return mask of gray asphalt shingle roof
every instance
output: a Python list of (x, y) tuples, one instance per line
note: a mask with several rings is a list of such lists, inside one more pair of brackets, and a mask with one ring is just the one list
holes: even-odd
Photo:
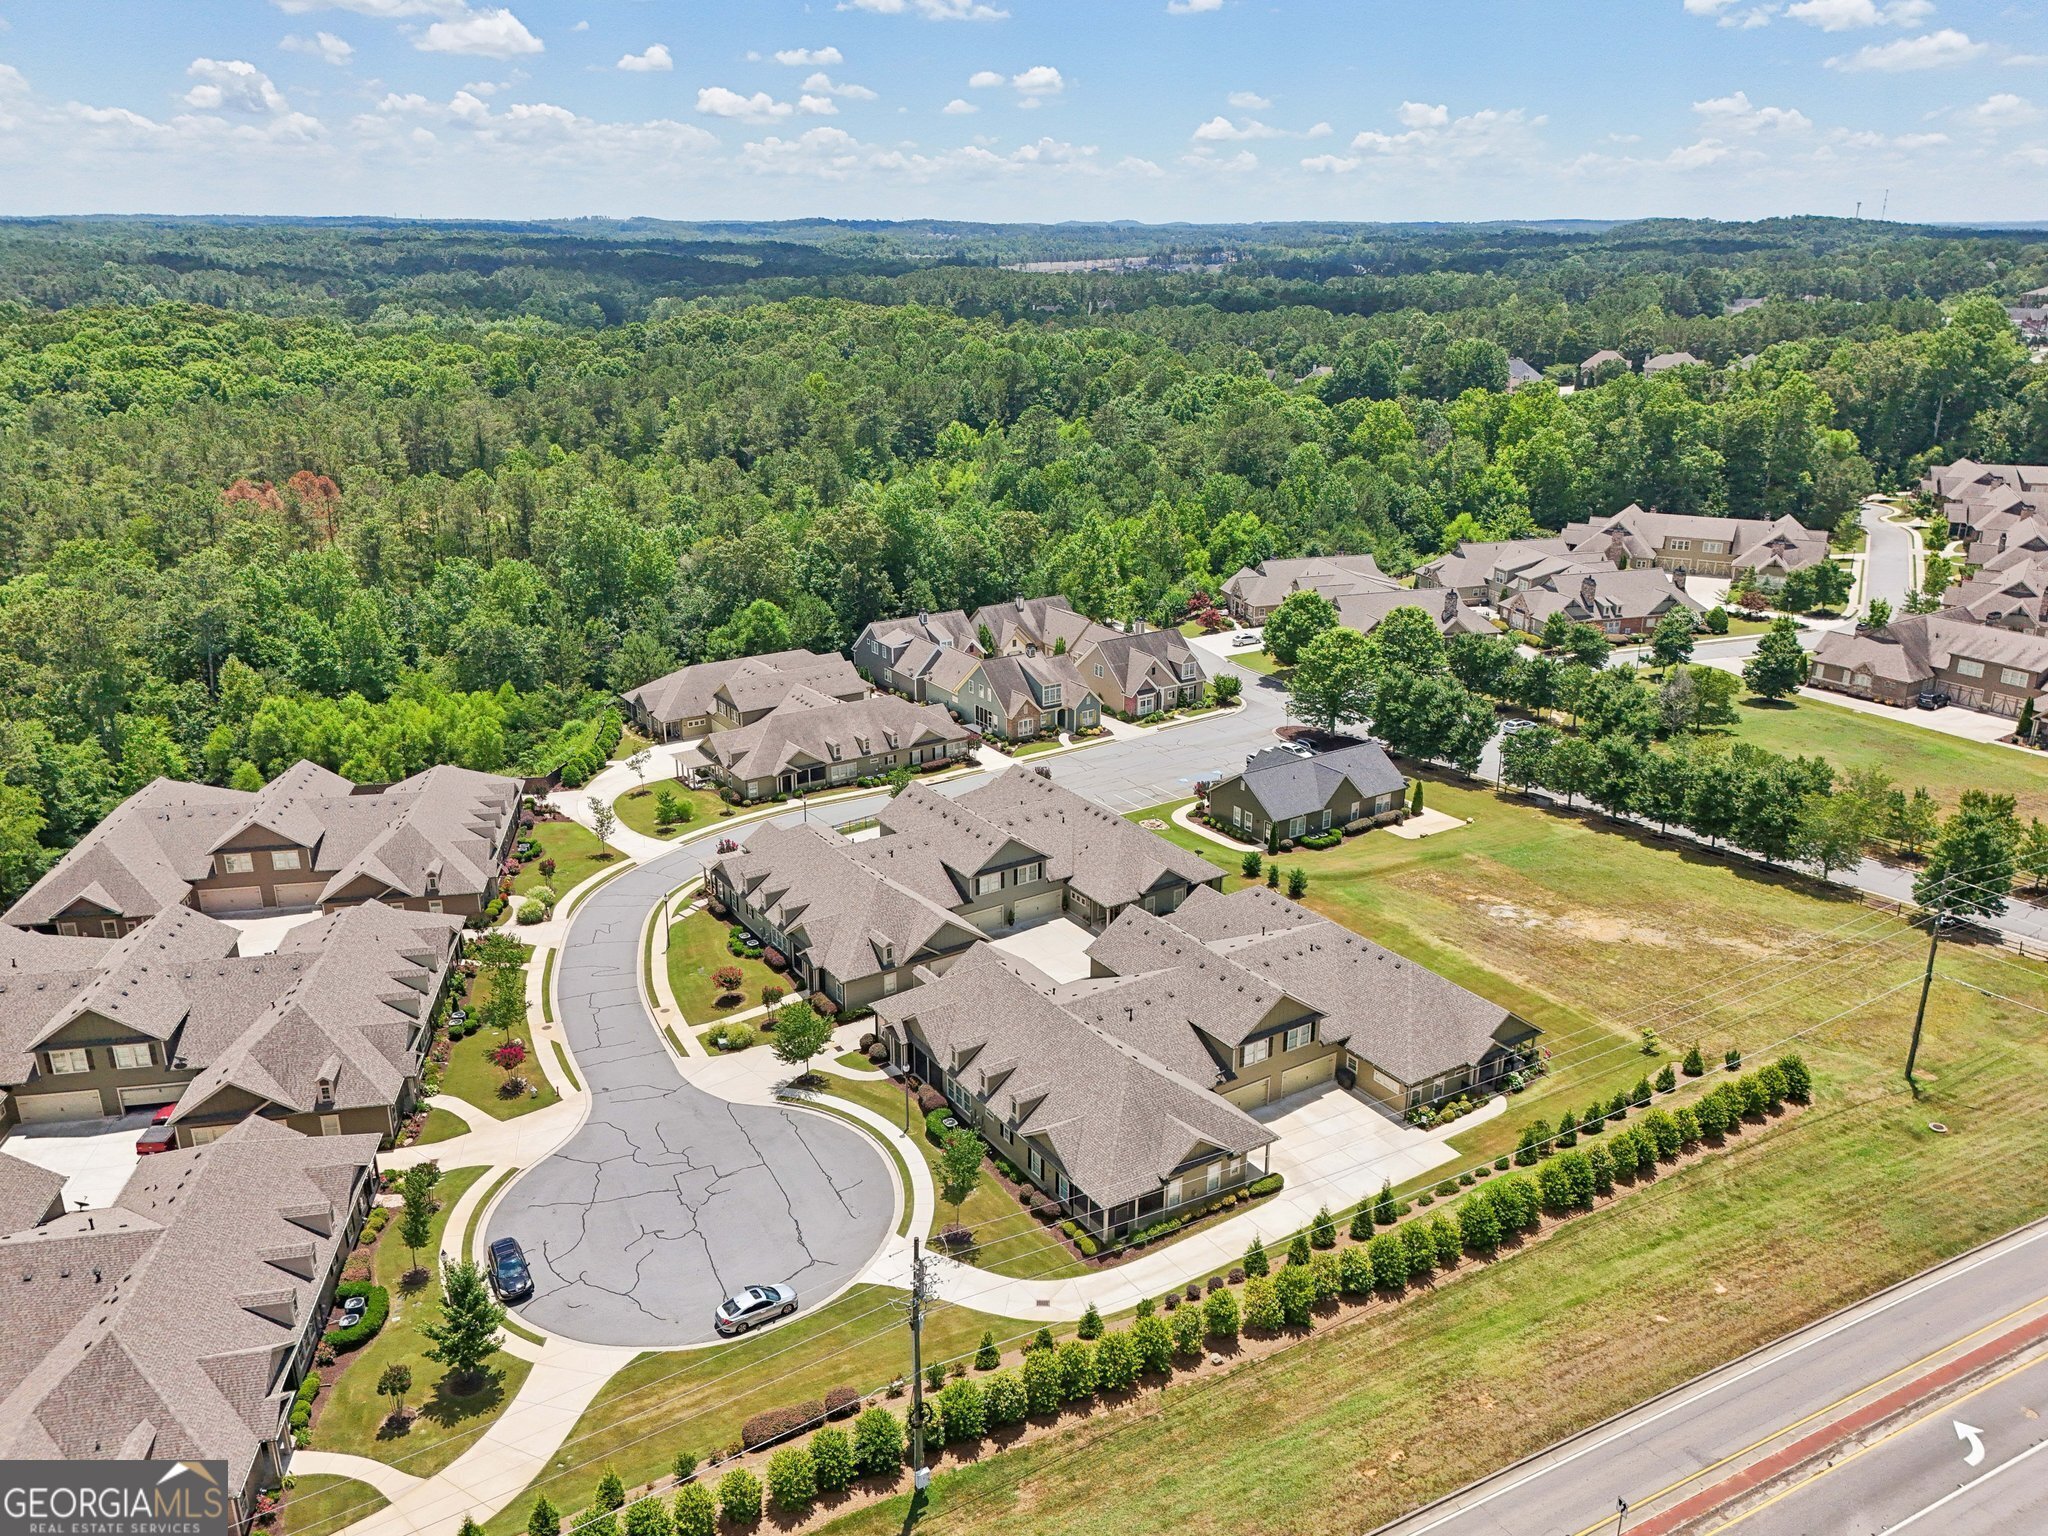
[[(1368, 800), (1404, 789), (1406, 780), (1377, 744), (1365, 743), (1317, 754), (1305, 759), (1283, 748), (1269, 748), (1250, 757), (1242, 773), (1211, 788), (1212, 794), (1237, 781), (1274, 822), (1313, 815), (1343, 798)], [(1340, 796), (1347, 784), (1354, 793), (1350, 798)]]

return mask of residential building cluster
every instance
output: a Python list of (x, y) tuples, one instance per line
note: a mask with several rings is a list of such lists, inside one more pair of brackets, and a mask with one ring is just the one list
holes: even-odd
[(1317, 592), (1334, 606), (1339, 625), (1367, 635), (1395, 609), (1413, 607), (1427, 613), (1441, 633), (1494, 633), (1492, 624), (1456, 593), (1445, 592), (1441, 596), (1408, 588), (1381, 573), (1372, 555), (1268, 560), (1239, 570), (1221, 588), (1229, 612), (1241, 625), (1262, 626), (1289, 595), (1302, 590)]

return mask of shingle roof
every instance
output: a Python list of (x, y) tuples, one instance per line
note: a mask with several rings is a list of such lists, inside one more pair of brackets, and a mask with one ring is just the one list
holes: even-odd
[(1396, 588), (1399, 584), (1384, 575), (1371, 554), (1269, 560), (1239, 569), (1222, 587), (1225, 594), (1254, 607), (1275, 608), (1294, 590), (1313, 590), (1334, 602), (1343, 597), (1368, 592), (1382, 592)]
[(1392, 612), (1405, 607), (1418, 608), (1428, 615), (1441, 634), (1493, 634), (1495, 629), (1480, 613), (1465, 604), (1455, 589), (1447, 588), (1415, 591), (1404, 589), (1345, 597), (1337, 602), (1338, 624), (1363, 634), (1370, 633)]
[(839, 698), (859, 698), (869, 690), (849, 661), (837, 653), (821, 655), (800, 648), (685, 667), (622, 694), (623, 699), (665, 724), (710, 715), (714, 698), (722, 689), (744, 710), (771, 707), (797, 686)]
[(846, 761), (926, 745), (968, 741), (970, 733), (941, 706), (916, 704), (892, 694), (870, 694), (846, 701), (799, 686), (767, 715), (751, 724), (712, 736), (703, 743), (704, 754), (738, 780), (771, 778), (792, 765)]
[(912, 1023), (936, 1056), (1004, 1121), (1016, 1121), (1020, 1134), (1044, 1141), (1076, 1187), (1101, 1205), (1114, 1206), (1160, 1189), (1188, 1157), (1209, 1147), (1241, 1155), (1276, 1139), (1265, 1127), (1197, 1082), (1076, 1016), (987, 946), (978, 946), (946, 971), (912, 991), (881, 1000), (874, 1011), (883, 1029), (901, 1037)]
[(1702, 360), (1685, 351), (1678, 351), (1655, 355), (1647, 360), (1643, 366), (1643, 372), (1647, 375), (1685, 366), (1701, 366)]
[(1558, 537), (1573, 551), (1611, 558), (1617, 549), (1633, 559), (1646, 561), (1658, 555), (1665, 541), (1674, 537), (1725, 541), (1732, 565), (1790, 570), (1818, 563), (1828, 557), (1827, 534), (1807, 528), (1788, 516), (1771, 520), (1715, 517), (1657, 512), (1632, 504), (1611, 516), (1568, 525)]
[(1979, 661), (1987, 666), (2010, 667), (2030, 674), (2030, 687), (2039, 688), (2048, 669), (2048, 637), (1962, 621), (1940, 615), (1923, 615), (1897, 619), (1881, 631), (1832, 632), (1822, 635), (1814, 654), (1816, 663), (1865, 671), (1903, 683), (1925, 685), (1937, 670), (1949, 669), (1957, 657)]
[(376, 1137), (309, 1137), (252, 1117), (207, 1147), (143, 1158), (111, 1209), (64, 1216), (46, 1226), (0, 1237), (0, 1274), (7, 1282), (8, 1308), (0, 1332), (0, 1454), (20, 1458), (225, 1458), (231, 1490), (243, 1487), (264, 1442), (274, 1436), (284, 1410), (288, 1365), (310, 1326), (363, 1180), (372, 1175)]
[[(1377, 744), (1364, 743), (1303, 758), (1282, 748), (1269, 748), (1252, 756), (1236, 779), (1274, 822), (1281, 822), (1293, 817), (1314, 815), (1337, 799), (1347, 783), (1356, 798), (1368, 800), (1404, 789), (1406, 780)], [(1212, 795), (1233, 781), (1227, 780), (1211, 788)]]
[(1699, 615), (1705, 610), (1664, 571), (1654, 567), (1635, 567), (1625, 570), (1609, 568), (1560, 573), (1508, 599), (1504, 605), (1524, 610), (1532, 627), (1541, 625), (1555, 611), (1586, 622), (1625, 621), (1657, 616), (1675, 607)]
[(122, 803), (56, 864), (5, 915), (15, 925), (50, 924), (80, 901), (136, 918), (188, 903), (192, 887), (212, 874), (212, 853), (252, 829), (266, 829), (278, 841), (311, 850), (309, 873), (325, 876), (320, 901), (355, 895), (425, 896), (433, 879), (436, 895), (470, 895), (485, 892), (498, 875), (497, 852), (520, 805), (521, 780), (440, 765), (375, 792), (363, 792), (340, 776), (301, 760), (256, 793), (158, 779)]
[[(58, 1205), (66, 1182), (65, 1176), (0, 1150), (0, 1234), (22, 1231), (42, 1223)], [(0, 1283), (7, 1279), (4, 1269), (0, 1269)]]

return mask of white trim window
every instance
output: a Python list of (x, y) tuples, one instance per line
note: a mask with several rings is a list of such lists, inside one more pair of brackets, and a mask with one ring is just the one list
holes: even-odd
[(2025, 671), (2011, 668), (2002, 668), (2000, 676), (2001, 683), (2010, 687), (2026, 687), (2029, 681), (2029, 676)]
[(974, 886), (974, 891), (977, 896), (990, 894), (1002, 890), (1003, 876), (1001, 872), (976, 875)]
[(1271, 1040), (1266, 1038), (1247, 1042), (1240, 1049), (1240, 1066), (1248, 1068), (1265, 1062), (1271, 1054)]
[(91, 1065), (89, 1051), (81, 1048), (62, 1048), (46, 1051), (52, 1075), (73, 1075), (88, 1072)]
[(151, 1044), (145, 1042), (117, 1044), (111, 1048), (113, 1066), (118, 1069), (131, 1069), (148, 1067), (154, 1064)]
[(1968, 658), (1957, 658), (1954, 663), (1955, 670), (1959, 675), (1972, 678), (1981, 678), (1984, 674), (1984, 664), (1974, 659)]
[(253, 854), (246, 852), (228, 851), (218, 855), (221, 874), (244, 874), (254, 872)]
[(298, 849), (281, 849), (270, 852), (270, 864), (272, 869), (278, 871), (295, 871), (303, 868), (301, 854)]
[(1308, 1021), (1289, 1028), (1285, 1037), (1285, 1050), (1292, 1051), (1301, 1048), (1313, 1042), (1315, 1031), (1314, 1021)]

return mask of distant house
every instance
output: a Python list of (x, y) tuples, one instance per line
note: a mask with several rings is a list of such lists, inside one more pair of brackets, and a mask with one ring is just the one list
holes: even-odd
[(285, 1479), (294, 1446), (288, 1422), (296, 1390), (312, 1365), (342, 1270), (376, 1194), (375, 1137), (308, 1138), (261, 1120), (249, 1120), (209, 1146), (142, 1158), (110, 1208), (78, 1211), (0, 1233), (0, 1267), (8, 1279), (5, 1329), (0, 1331), (0, 1456), (22, 1460), (224, 1462), (229, 1530), (251, 1529), (260, 1493)]
[(620, 695), (634, 729), (653, 741), (685, 740), (752, 724), (778, 706), (797, 687), (844, 700), (858, 699), (871, 691), (850, 662), (836, 653), (821, 655), (805, 650), (793, 650), (687, 666)]
[(1724, 313), (1731, 316), (1748, 312), (1765, 304), (1768, 299), (1761, 297), (1741, 297), (1728, 301), (1724, 306)]
[(1440, 593), (1396, 588), (1389, 592), (1364, 594), (1342, 598), (1337, 604), (1338, 625), (1368, 635), (1391, 613), (1402, 608), (1417, 608), (1428, 616), (1441, 634), (1494, 634), (1494, 626), (1474, 608), (1466, 604), (1458, 592), (1446, 589)]
[(73, 935), (118, 937), (165, 910), (184, 906), (227, 917), (324, 910), (366, 902), (469, 917), (485, 910), (517, 831), (523, 781), (443, 764), (389, 786), (363, 786), (303, 760), (254, 793), (160, 778), (124, 801), (72, 848), (5, 913), (5, 922)]
[(742, 727), (711, 735), (677, 756), (678, 773), (708, 777), (748, 802), (848, 785), (905, 768), (922, 771), (962, 759), (971, 747), (973, 736), (942, 707), (915, 704), (889, 694), (873, 694), (849, 701), (799, 687), (788, 694), (778, 708)]
[(1094, 730), (1100, 723), (1100, 699), (1082, 678), (1068, 653), (1037, 649), (985, 657), (977, 639), (975, 623), (958, 610), (906, 619), (877, 621), (867, 626), (853, 648), (854, 662), (880, 686), (917, 702), (939, 704), (985, 735), (1016, 742), (1051, 733)]
[(1705, 611), (1684, 589), (1682, 581), (1654, 568), (1589, 572), (1576, 577), (1552, 578), (1518, 592), (1501, 603), (1500, 614), (1512, 629), (1539, 635), (1553, 614), (1560, 613), (1574, 622), (1590, 625), (1611, 636), (1646, 634), (1667, 612), (1680, 611), (1699, 619)]
[(1828, 538), (1824, 531), (1806, 528), (1788, 515), (1774, 520), (1713, 517), (1655, 512), (1633, 504), (1609, 516), (1569, 525), (1557, 536), (1579, 557), (1605, 560), (1617, 566), (1652, 565), (1697, 576), (1730, 577), (1744, 569), (1752, 570), (1763, 585), (1776, 587), (1791, 571), (1822, 563), (1829, 558)]
[[(1897, 619), (1883, 629), (1824, 634), (1816, 648), (1809, 681), (1815, 685), (1905, 708), (1926, 697), (2016, 719), (2030, 699), (2040, 712), (2048, 682), (2048, 636), (1965, 622), (1939, 614)], [(2035, 733), (2039, 739), (2042, 722), (2037, 718)]]
[(1688, 366), (1704, 366), (1703, 361), (1687, 351), (1677, 351), (1668, 353), (1658, 354), (1646, 360), (1642, 371), (1646, 376)]
[(1373, 825), (1399, 818), (1404, 808), (1405, 778), (1376, 743), (1363, 743), (1303, 758), (1284, 748), (1269, 748), (1250, 756), (1242, 772), (1210, 786), (1206, 797), (1211, 818), (1242, 839), (1264, 845), (1364, 823)]
[(1631, 365), (1623, 354), (1613, 349), (1603, 349), (1591, 355), (1579, 365), (1579, 381), (1582, 386), (1593, 384), (1615, 373), (1630, 370)]
[(2048, 465), (1984, 464), (1963, 457), (1946, 466), (1929, 468), (1918, 485), (1922, 493), (1931, 497), (1948, 521), (1950, 538), (1975, 541), (1994, 534), (2020, 519), (2048, 512)]
[(1507, 390), (1511, 393), (1524, 385), (1543, 382), (1544, 376), (1541, 372), (1519, 357), (1509, 359)]
[(1334, 603), (1344, 597), (1399, 589), (1399, 583), (1383, 574), (1372, 555), (1327, 556), (1267, 561), (1242, 568), (1224, 583), (1222, 590), (1230, 614), (1241, 624), (1260, 626), (1295, 590), (1315, 591)]

